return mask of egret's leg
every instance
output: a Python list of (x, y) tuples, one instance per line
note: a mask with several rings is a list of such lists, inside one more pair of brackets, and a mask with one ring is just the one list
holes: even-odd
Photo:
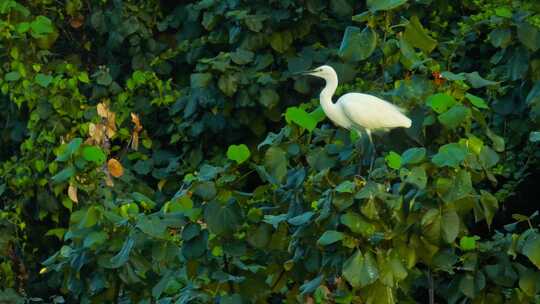
[(371, 131), (368, 129), (366, 129), (366, 133), (367, 133), (370, 144), (370, 159), (371, 157), (370, 164), (370, 172), (372, 171), (374, 162), (375, 160), (376, 153), (376, 149), (374, 143), (372, 139)]
[(359, 136), (359, 140), (357, 140), (357, 146), (356, 148), (362, 153), (359, 153), (358, 168), (357, 175), (360, 176), (361, 176), (362, 170), (362, 165), (365, 152), (365, 139), (360, 130), (357, 130), (358, 136)]

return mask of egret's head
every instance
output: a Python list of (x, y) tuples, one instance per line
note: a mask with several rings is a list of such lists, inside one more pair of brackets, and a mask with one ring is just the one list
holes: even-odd
[(305, 73), (306, 75), (310, 75), (318, 77), (325, 79), (328, 79), (333, 78), (337, 76), (335, 71), (332, 67), (327, 65), (323, 65)]

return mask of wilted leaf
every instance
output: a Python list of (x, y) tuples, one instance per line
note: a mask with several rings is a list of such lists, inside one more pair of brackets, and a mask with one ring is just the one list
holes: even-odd
[(107, 163), (107, 167), (109, 172), (112, 176), (117, 178), (122, 176), (124, 174), (124, 170), (122, 164), (117, 160), (113, 158), (110, 158)]
[(68, 188), (68, 196), (73, 202), (78, 203), (77, 188), (76, 186), (70, 183), (69, 187)]

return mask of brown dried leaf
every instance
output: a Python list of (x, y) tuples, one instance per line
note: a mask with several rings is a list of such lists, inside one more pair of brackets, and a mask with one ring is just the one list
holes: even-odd
[(109, 187), (113, 187), (114, 185), (114, 183), (110, 175), (108, 175), (107, 174), (106, 179), (105, 181), (107, 186)]
[(107, 136), (108, 138), (112, 138), (116, 133), (117, 128), (116, 127), (115, 120), (116, 116), (114, 112), (109, 112), (109, 114), (107, 120)]
[(132, 149), (136, 151), (137, 149), (138, 151), (139, 141), (139, 133), (135, 131), (134, 131), (132, 135), (131, 144)]
[(68, 188), (68, 196), (73, 202), (78, 203), (77, 187), (75, 185), (71, 184), (70, 184)]
[(119, 161), (113, 158), (112, 158), (108, 161), (107, 165), (108, 169), (109, 172), (112, 176), (117, 178), (122, 176), (124, 174), (124, 170), (123, 167)]
[(80, 15), (77, 16), (72, 18), (71, 17), (70, 23), (71, 27), (75, 28), (76, 29), (80, 28), (83, 25), (84, 21), (84, 16)]
[(89, 126), (89, 133), (90, 137), (94, 143), (100, 145), (103, 141), (105, 134), (105, 126), (102, 124), (97, 124), (90, 123)]
[(140, 120), (137, 114), (132, 112), (131, 114), (131, 118), (133, 123), (135, 126), (134, 130), (137, 132), (140, 132), (143, 128), (140, 122)]

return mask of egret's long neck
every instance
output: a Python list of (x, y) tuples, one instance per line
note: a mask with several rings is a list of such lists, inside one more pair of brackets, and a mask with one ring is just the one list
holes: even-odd
[(322, 107), (324, 111), (330, 119), (332, 119), (337, 109), (335, 108), (337, 107), (332, 101), (332, 97), (335, 92), (337, 88), (338, 83), (338, 79), (336, 74), (332, 74), (332, 75), (325, 77), (326, 85), (320, 94), (320, 102)]

